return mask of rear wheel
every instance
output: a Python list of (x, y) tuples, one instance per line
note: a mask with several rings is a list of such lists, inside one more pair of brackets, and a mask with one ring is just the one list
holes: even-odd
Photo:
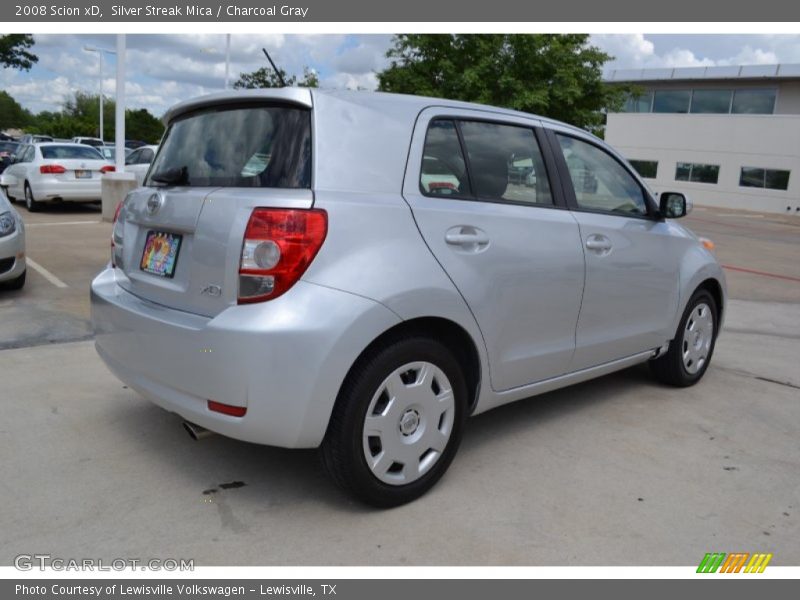
[(701, 289), (694, 294), (687, 305), (674, 338), (666, 354), (650, 362), (651, 370), (658, 380), (669, 385), (680, 387), (687, 387), (695, 384), (702, 378), (710, 363), (714, 348), (717, 334), (718, 311), (714, 298), (707, 290)]
[(348, 377), (337, 400), (321, 451), (324, 466), (336, 483), (362, 501), (378, 507), (392, 507), (409, 502), (421, 496), (434, 485), (447, 469), (457, 451), (466, 417), (467, 389), (460, 365), (448, 348), (437, 341), (424, 337), (410, 336), (398, 339), (358, 362)]
[(36, 212), (40, 211), (42, 207), (42, 203), (38, 202), (34, 197), (32, 190), (28, 182), (26, 182), (24, 187), (25, 199), (26, 208), (27, 208), (29, 212)]

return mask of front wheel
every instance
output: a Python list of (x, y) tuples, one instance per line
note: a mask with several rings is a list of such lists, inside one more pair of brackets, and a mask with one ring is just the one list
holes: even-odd
[(437, 341), (426, 337), (408, 336), (394, 341), (359, 361), (351, 371), (337, 400), (321, 451), (324, 466), (334, 481), (363, 502), (379, 507), (397, 506), (418, 498), (431, 488), (449, 467), (459, 445), (467, 411), (467, 389), (460, 365), (448, 348)]
[(718, 311), (714, 298), (708, 291), (700, 289), (694, 294), (688, 303), (677, 330), (675, 337), (670, 344), (668, 352), (650, 362), (651, 370), (659, 381), (677, 387), (687, 387), (695, 384), (702, 378), (710, 363), (717, 335)]

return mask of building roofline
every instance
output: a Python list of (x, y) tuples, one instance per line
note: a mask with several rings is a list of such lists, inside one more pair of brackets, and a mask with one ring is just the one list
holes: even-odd
[(603, 80), (608, 83), (625, 83), (675, 81), (698, 81), (743, 80), (777, 80), (800, 79), (800, 63), (783, 63), (766, 65), (744, 65), (697, 67), (656, 68), (646, 69), (613, 69), (604, 74)]

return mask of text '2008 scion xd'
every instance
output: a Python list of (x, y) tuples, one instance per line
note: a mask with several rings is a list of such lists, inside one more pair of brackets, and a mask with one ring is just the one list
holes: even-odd
[(216, 94), (178, 104), (166, 114), (168, 129), (143, 186), (129, 193), (114, 222), (110, 265), (92, 283), (92, 310), (97, 350), (110, 369), (135, 391), (196, 426), (245, 441), (292, 448), (320, 447), (324, 465), (335, 481), (363, 501), (382, 507), (417, 499), (442, 476), (456, 453), (468, 415), (647, 361), (658, 380), (681, 387), (697, 383), (710, 363), (726, 300), (724, 276), (716, 260), (690, 232), (673, 222), (690, 208), (683, 194), (663, 192), (658, 206), (644, 184), (615, 151), (582, 130), (531, 115), (491, 107), (420, 97), (358, 92), (327, 92), (297, 88)]

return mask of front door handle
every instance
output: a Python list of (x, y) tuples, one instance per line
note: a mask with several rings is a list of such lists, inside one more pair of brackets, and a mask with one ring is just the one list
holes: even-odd
[(472, 252), (485, 249), (489, 245), (490, 239), (488, 235), (483, 231), (477, 228), (470, 226), (457, 226), (448, 230), (445, 234), (445, 242), (449, 245), (458, 246), (465, 250)]
[(612, 248), (611, 240), (606, 236), (598, 234), (592, 234), (587, 237), (585, 244), (586, 248), (593, 251), (603, 254), (608, 253)]

